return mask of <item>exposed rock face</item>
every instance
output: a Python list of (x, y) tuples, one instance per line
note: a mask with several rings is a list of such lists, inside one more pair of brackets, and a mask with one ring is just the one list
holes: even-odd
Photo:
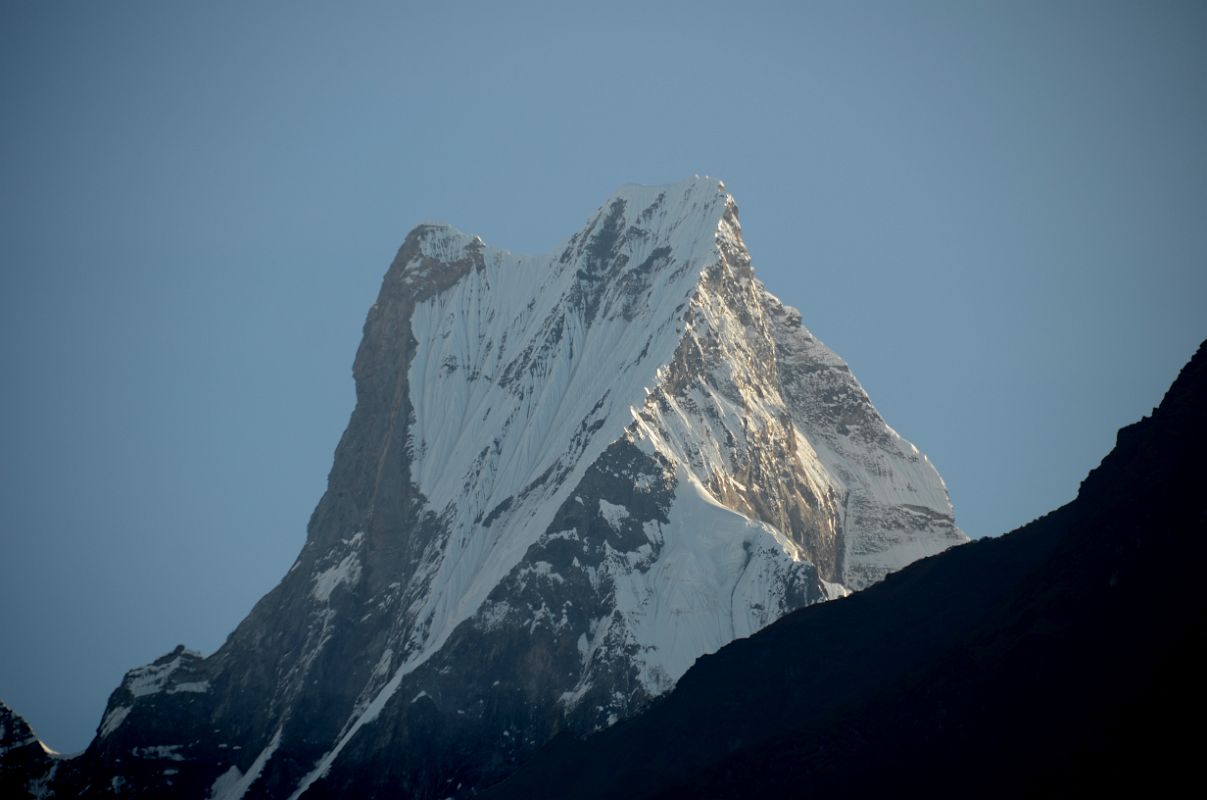
[(885, 425), (846, 366), (754, 279), (732, 198), (715, 181), (699, 178), (665, 188), (624, 187), (560, 248), (545, 256), (514, 256), (446, 226), (420, 226), (407, 237), (371, 310), (354, 367), (358, 400), (300, 556), (281, 583), (261, 601), (216, 654), (205, 659), (181, 649), (129, 675), (111, 698), (96, 740), (83, 755), (62, 764), (53, 785), (63, 796), (85, 790), (188, 797), (465, 796), (510, 771), (516, 761), (561, 730), (584, 732), (607, 727), (672, 687), (697, 657), (759, 629), (791, 610), (868, 585), (910, 561), (962, 541), (941, 479), (921, 454)]

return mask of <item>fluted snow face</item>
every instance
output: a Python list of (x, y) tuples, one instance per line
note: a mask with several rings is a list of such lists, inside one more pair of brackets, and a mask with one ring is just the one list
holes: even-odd
[[(449, 528), (448, 544), (420, 613), (431, 644), (439, 641), (473, 612), (547, 527), (584, 472), (632, 420), (632, 407), (641, 405), (660, 365), (670, 360), (682, 331), (682, 312), (704, 268), (716, 261), (715, 228), (728, 200), (714, 181), (694, 180), (669, 188), (627, 187), (608, 202), (581, 233), (550, 255), (533, 257), (484, 248), (481, 268), (471, 271), (450, 289), (417, 306), (410, 325), (418, 346), (408, 376), (415, 419), (411, 431), (412, 474), (416, 484)], [(448, 229), (423, 245), (426, 256), (454, 261), (477, 242)]]
[[(669, 466), (674, 475), (667, 521), (643, 523), (646, 550), (604, 561), (592, 577), (616, 613), (594, 629), (584, 646), (598, 658), (600, 641), (620, 642), (638, 665), (641, 682), (651, 696), (669, 688), (697, 657), (765, 625), (808, 599), (825, 599), (865, 585), (913, 560), (961, 541), (942, 482), (928, 462), (884, 424), (845, 365), (800, 326), (799, 315), (783, 306), (754, 279), (733, 201), (714, 180), (696, 179), (666, 188), (626, 187), (604, 205), (584, 230), (547, 256), (516, 256), (449, 229), (435, 229), (423, 253), (442, 261), (460, 260), (468, 248), (481, 248), (481, 267), (415, 309), (410, 325), (418, 347), (408, 377), (414, 414), (410, 443), (415, 483), (448, 526), (449, 537), (416, 613), (427, 640), (411, 644), (418, 651), (438, 648), (456, 626), (479, 612), (493, 621), (501, 613), (485, 599), (524, 559), (606, 447), (622, 438)], [(800, 590), (803, 569), (812, 567), (813, 592)], [(585, 661), (578, 691), (592, 670)]]

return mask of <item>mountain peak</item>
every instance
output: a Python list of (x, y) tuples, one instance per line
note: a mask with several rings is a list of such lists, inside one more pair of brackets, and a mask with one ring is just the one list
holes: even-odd
[(694, 263), (701, 267), (715, 260), (718, 234), (723, 235), (727, 216), (736, 227), (736, 205), (732, 197), (725, 192), (723, 183), (711, 178), (696, 176), (664, 187), (627, 184), (618, 189), (591, 217), (584, 229), (572, 236), (561, 250), (561, 260), (585, 255), (587, 273), (599, 272), (602, 265), (625, 265), (629, 260), (619, 258), (621, 245), (626, 241), (645, 241), (649, 252), (663, 247), (676, 254), (681, 262)]
[(684, 217), (700, 214), (706, 217), (712, 214), (719, 208), (723, 210), (726, 204), (732, 201), (732, 197), (726, 192), (724, 182), (708, 176), (695, 175), (669, 184), (654, 184), (626, 183), (619, 186), (605, 201), (593, 217), (610, 208), (618, 201), (623, 202), (630, 211), (629, 219), (635, 223), (645, 209), (668, 202), (669, 207), (680, 212), (677, 216)]
[[(459, 265), (462, 272), (469, 263), (479, 264), (489, 261), (547, 262), (552, 268), (546, 279), (562, 278), (567, 283), (607, 282), (628, 273), (642, 273), (673, 263), (697, 270), (716, 260), (720, 238), (731, 244), (741, 241), (736, 204), (717, 179), (699, 175), (671, 184), (650, 186), (633, 183), (622, 185), (591, 215), (583, 228), (554, 249), (556, 260), (540, 254), (513, 254), (444, 222), (424, 222), (410, 230), (390, 271), (407, 286), (423, 289), (432, 270), (448, 275), (450, 266)], [(600, 294), (599, 286), (593, 291), (579, 291), (579, 301), (592, 317), (597, 307), (591, 296)], [(651, 288), (645, 280), (629, 278), (628, 294)]]
[(591, 731), (630, 715), (673, 686), (695, 660), (797, 608), (848, 593), (915, 559), (962, 541), (942, 482), (928, 461), (884, 423), (843, 361), (810, 335), (796, 315), (754, 279), (732, 199), (717, 180), (698, 176), (669, 186), (625, 185), (549, 254), (515, 255), (444, 224), (420, 224), (405, 239), (370, 310), (354, 366), (357, 402), (298, 560), (210, 659), (177, 653), (129, 674), (106, 710), (101, 734), (70, 775), (123, 774), (125, 794), (237, 797), (254, 785), (270, 796), (465, 795), (501, 775), (559, 730)]

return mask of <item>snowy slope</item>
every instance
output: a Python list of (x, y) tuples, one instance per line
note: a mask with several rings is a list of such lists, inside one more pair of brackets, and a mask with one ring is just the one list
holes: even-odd
[[(454, 287), (417, 307), (410, 326), (418, 344), (408, 377), (414, 414), (411, 443), (415, 483), (449, 527), (449, 546), (418, 613), (427, 632), (426, 646), (435, 646), (476, 609), (551, 522), (554, 514), (589, 466), (632, 420), (631, 408), (641, 403), (659, 368), (673, 354), (681, 329), (680, 315), (704, 267), (716, 259), (707, 222), (723, 213), (725, 199), (710, 182), (692, 181), (668, 191), (632, 186), (617, 194), (582, 236), (543, 258), (519, 257), (487, 247), (483, 268), (470, 273)], [(434, 258), (457, 258), (472, 239), (449, 229), (423, 252)], [(612, 250), (605, 237), (622, 235), (639, 224), (642, 235), (625, 238)]]

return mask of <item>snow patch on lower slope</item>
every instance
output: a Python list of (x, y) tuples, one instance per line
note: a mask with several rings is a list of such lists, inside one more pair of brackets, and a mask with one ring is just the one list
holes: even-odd
[(624, 506), (611, 503), (602, 499), (599, 502), (599, 508), (601, 515), (613, 530), (619, 531), (624, 520), (629, 517), (629, 510)]
[(667, 523), (650, 526), (659, 555), (647, 571), (627, 570), (613, 575), (616, 604), (641, 652), (638, 656), (639, 678), (650, 697), (668, 691), (700, 656), (714, 652), (737, 638), (747, 637), (784, 614), (789, 572), (798, 570), (808, 580), (814, 568), (802, 559), (797, 546), (772, 527), (750, 519), (718, 502), (691, 473), (681, 466), (677, 471), (678, 487)]
[(125, 683), (125, 688), (136, 698), (160, 692), (176, 670), (180, 668), (183, 659), (179, 656), (163, 664), (151, 664), (129, 671)]
[(103, 720), (98, 734), (98, 738), (103, 738), (108, 736), (118, 729), (131, 711), (131, 707), (127, 706), (118, 706), (108, 711)]
[(350, 550), (338, 563), (318, 573), (314, 576), (311, 594), (314, 599), (324, 603), (328, 602), (333, 591), (342, 584), (353, 585), (360, 580), (362, 569), (360, 558), (359, 549), (364, 537), (363, 532), (358, 532), (351, 539), (343, 542)]
[(349, 721), (333, 747), (318, 761), (313, 769), (302, 778), (294, 792), (290, 795), (289, 800), (297, 800), (316, 782), (326, 775), (335, 761), (355, 735), (366, 725), (376, 720), (389, 701), (397, 691), (404, 678), (428, 660), (439, 649), (436, 647), (423, 651), (397, 668), (393, 676), (377, 693), (369, 704)]
[(282, 730), (278, 729), (269, 743), (257, 757), (244, 775), (237, 767), (232, 765), (228, 771), (222, 774), (216, 779), (211, 787), (209, 800), (241, 800), (250, 787), (258, 780), (264, 767), (275, 752), (280, 742)]

